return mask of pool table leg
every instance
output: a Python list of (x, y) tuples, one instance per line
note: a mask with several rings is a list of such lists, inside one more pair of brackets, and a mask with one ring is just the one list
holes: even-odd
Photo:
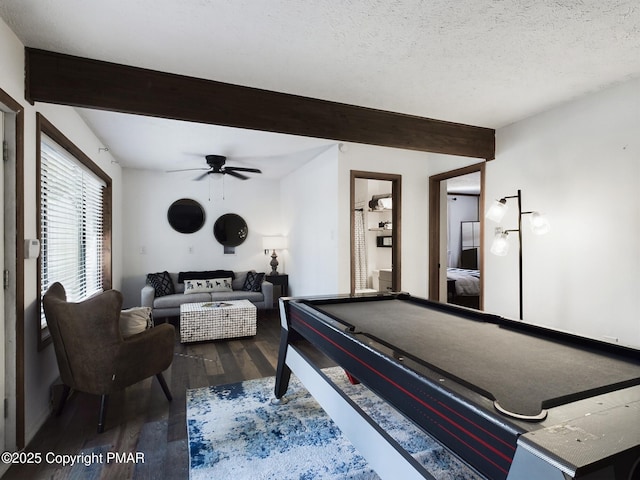
[(291, 374), (291, 370), (286, 363), (286, 356), (289, 344), (289, 330), (282, 327), (277, 368), (274, 392), (276, 399), (281, 399), (287, 391)]

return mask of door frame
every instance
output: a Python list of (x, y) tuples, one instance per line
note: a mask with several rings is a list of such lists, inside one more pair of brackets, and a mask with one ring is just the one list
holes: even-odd
[(355, 294), (355, 224), (354, 220), (355, 200), (355, 179), (377, 180), (390, 181), (392, 185), (392, 287), (393, 291), (400, 291), (401, 287), (401, 198), (402, 176), (398, 174), (394, 174), (364, 171), (354, 170), (350, 170), (350, 212), (349, 216), (350, 220), (350, 290), (352, 295)]
[[(440, 241), (441, 209), (441, 181), (479, 171), (481, 178), (480, 183), (479, 211), (484, 213), (485, 171), (486, 162), (483, 162), (435, 175), (429, 177), (429, 238), (428, 299), (435, 301), (440, 301), (440, 254), (442, 246)], [(485, 222), (480, 214), (480, 255), (479, 264), (480, 272), (484, 271), (484, 250), (483, 246)], [(479, 309), (483, 311), (484, 275), (480, 274), (480, 300)]]
[(5, 184), (4, 195), (8, 194), (6, 181), (14, 181), (15, 198), (10, 199), (14, 203), (15, 213), (10, 218), (14, 230), (15, 250), (9, 252), (5, 258), (5, 268), (10, 271), (9, 279), (13, 289), (12, 296), (5, 296), (5, 309), (10, 308), (16, 323), (8, 329), (10, 337), (6, 336), (6, 345), (11, 340), (15, 346), (14, 351), (10, 351), (5, 366), (7, 370), (15, 368), (13, 385), (9, 385), (5, 394), (9, 399), (5, 438), (6, 443), (5, 447), (10, 450), (19, 450), (25, 447), (24, 345), (24, 215), (23, 211), (24, 201), (24, 108), (8, 94), (0, 88), (0, 108), (5, 114), (5, 130), (9, 121), (14, 134), (5, 138), (9, 143), (10, 158), (13, 153), (14, 171), (8, 173), (5, 169)]

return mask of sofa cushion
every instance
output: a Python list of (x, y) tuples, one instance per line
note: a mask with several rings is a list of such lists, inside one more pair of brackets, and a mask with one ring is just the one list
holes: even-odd
[(155, 299), (153, 305), (154, 308), (179, 308), (181, 304), (188, 303), (206, 302), (211, 301), (211, 293), (195, 293), (187, 296), (183, 294), (176, 294), (160, 297)]
[(184, 283), (185, 280), (201, 280), (221, 278), (234, 278), (234, 272), (229, 270), (216, 270), (212, 271), (194, 271), (180, 272), (178, 276), (178, 283)]
[(184, 293), (184, 283), (182, 283), (178, 282), (179, 277), (179, 273), (177, 272), (170, 272), (170, 276), (174, 284), (175, 293)]
[(230, 277), (228, 278), (207, 279), (199, 280), (185, 280), (184, 283), (185, 287), (184, 294), (191, 294), (207, 292), (227, 292), (232, 291), (232, 281)]
[(257, 273), (254, 271), (249, 271), (246, 276), (244, 284), (242, 288), (243, 291), (260, 292), (261, 290), (261, 285), (264, 279), (265, 273)]
[(153, 273), (148, 274), (146, 279), (146, 283), (154, 287), (156, 297), (159, 297), (176, 293), (175, 292), (174, 285), (172, 280), (168, 272), (164, 271), (165, 272)]
[(152, 309), (148, 307), (136, 307), (120, 311), (120, 317), (119, 327), (123, 337), (128, 337), (142, 332), (153, 325), (151, 314)]
[(245, 299), (254, 302), (260, 302), (264, 301), (264, 295), (260, 292), (250, 292), (239, 290), (235, 290), (231, 292), (213, 292), (209, 294), (211, 301), (222, 301), (241, 300)]

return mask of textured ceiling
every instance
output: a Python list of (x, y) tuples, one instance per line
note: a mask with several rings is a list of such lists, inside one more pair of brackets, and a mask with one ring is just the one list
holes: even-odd
[(286, 0), (272, 1), (250, 0), (111, 0), (107, 1), (65, 0), (0, 0), (0, 15), (26, 46), (243, 85), (480, 126), (499, 128), (571, 99), (640, 75), (640, 1), (607, 0), (456, 0)]
[(481, 187), (481, 176), (480, 172), (475, 172), (451, 178), (446, 181), (446, 186), (448, 194), (466, 194), (479, 195)]

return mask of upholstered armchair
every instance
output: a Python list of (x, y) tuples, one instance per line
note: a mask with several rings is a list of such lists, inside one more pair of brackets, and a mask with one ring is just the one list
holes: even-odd
[(103, 433), (109, 394), (127, 387), (151, 376), (156, 376), (167, 399), (171, 402), (172, 396), (161, 372), (169, 367), (173, 358), (175, 331), (171, 324), (162, 324), (126, 338), (121, 335), (119, 325), (123, 294), (114, 290), (109, 290), (78, 303), (67, 302), (65, 288), (59, 283), (54, 283), (43, 296), (43, 305), (47, 323), (49, 327), (64, 388), (62, 400), (56, 412), (57, 416), (61, 413), (70, 389), (101, 396), (101, 402), (98, 426), (98, 433)]

